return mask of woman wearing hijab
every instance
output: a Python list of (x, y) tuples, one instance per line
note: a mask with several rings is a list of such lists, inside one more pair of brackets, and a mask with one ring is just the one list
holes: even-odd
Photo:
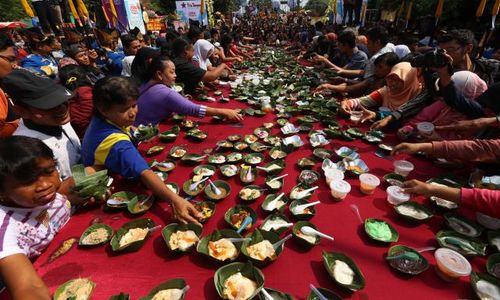
[[(398, 136), (403, 137), (410, 136), (417, 131), (415, 129), (418, 123), (423, 122), (431, 122), (435, 127), (439, 126), (443, 126), (460, 121), (468, 119), (466, 115), (458, 111), (446, 104), (443, 100), (439, 100), (424, 109), (417, 115), (413, 118), (409, 120), (407, 124), (398, 131)], [(460, 71), (453, 74), (451, 78), (453, 82), (457, 94), (469, 101), (474, 101), (489, 88), (486, 84), (478, 75), (469, 71)], [(433, 136), (425, 137), (430, 140), (450, 140), (465, 139), (473, 137), (477, 132), (474, 130), (459, 132), (434, 130)]]
[[(341, 107), (343, 111), (348, 113), (359, 108), (363, 110), (362, 122), (378, 118), (382, 118), (387, 114), (397, 109), (411, 99), (419, 95), (422, 90), (422, 86), (417, 75), (417, 69), (412, 67), (410, 63), (406, 62), (402, 62), (395, 65), (386, 77), (386, 85), (367, 96), (346, 100), (341, 102)], [(378, 113), (377, 113), (366, 108), (379, 107)]]
[(193, 93), (198, 86), (200, 81), (209, 82), (216, 80), (228, 69), (227, 65), (223, 63), (214, 68), (211, 67), (206, 69), (200, 68), (193, 63), (194, 51), (193, 45), (184, 40), (179, 38), (180, 39), (175, 40), (172, 46), (173, 60), (175, 67), (178, 81), (184, 84), (184, 86), (186, 93)]
[(215, 46), (213, 44), (206, 40), (202, 39), (196, 41), (194, 45), (194, 52), (192, 60), (198, 67), (204, 70), (208, 70), (208, 68), (212, 66), (210, 61), (210, 57), (214, 54), (215, 50)]

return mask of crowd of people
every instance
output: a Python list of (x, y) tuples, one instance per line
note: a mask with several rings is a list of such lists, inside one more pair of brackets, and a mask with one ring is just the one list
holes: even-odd
[[(492, 166), (500, 162), (498, 132), (500, 125), (500, 106), (494, 99), (500, 87), (500, 62), (495, 57), (497, 48), (478, 49), (474, 34), (468, 29), (455, 29), (437, 34), (435, 43), (423, 43), (411, 33), (393, 35), (383, 25), (364, 28), (341, 28), (319, 22), (311, 25), (311, 19), (303, 13), (277, 15), (268, 13), (245, 17), (230, 25), (223, 20), (210, 30), (193, 24), (188, 28), (171, 28), (158, 36), (142, 35), (137, 29), (123, 34), (95, 29), (92, 39), (73, 32), (62, 40), (33, 30), (0, 33), (0, 219), (3, 225), (0, 231), (0, 277), (14, 299), (50, 299), (48, 290), (33, 268), (29, 259), (38, 256), (69, 218), (70, 206), (88, 201), (71, 193), (73, 182), (71, 167), (82, 162), (90, 173), (104, 168), (125, 178), (139, 180), (159, 198), (170, 202), (178, 221), (197, 223), (200, 215), (194, 206), (171, 191), (150, 168), (137, 149), (132, 129), (140, 124), (156, 124), (176, 113), (197, 117), (218, 116), (229, 122), (241, 121), (242, 117), (236, 110), (215, 108), (191, 101), (203, 86), (211, 86), (219, 80), (235, 80), (232, 64), (259, 57), (255, 47), (267, 45), (283, 48), (296, 58), (335, 72), (337, 77), (314, 88), (311, 92), (341, 95), (340, 109), (346, 113), (362, 111), (362, 122), (373, 122), (370, 128), (395, 131), (404, 142), (394, 147), (393, 153), (424, 153), (429, 156), (470, 163), (482, 168), (484, 176), (496, 175)], [(431, 185), (412, 179), (402, 185), (407, 192), (444, 198), (500, 219), (500, 191), (481, 188), (453, 188)], [(417, 129), (421, 122), (433, 123), (432, 133), (424, 134)], [(180, 94), (171, 87), (182, 82), (185, 94)]]

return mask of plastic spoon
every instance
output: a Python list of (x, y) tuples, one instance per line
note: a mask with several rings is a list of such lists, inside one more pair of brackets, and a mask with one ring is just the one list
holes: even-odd
[(351, 204), (350, 207), (351, 209), (357, 217), (360, 223), (363, 224), (364, 224), (363, 220), (360, 214), (358, 206), (355, 204)]
[(321, 232), (320, 232), (309, 226), (304, 226), (300, 229), (303, 234), (310, 235), (316, 235), (333, 241), (334, 239), (334, 238)]
[(271, 228), (276, 230), (277, 229), (284, 227), (287, 227), (288, 228), (294, 225), (293, 223), (283, 223), (285, 224), (281, 224), (271, 225)]
[(289, 173), (282, 175), (274, 178), (269, 181), (268, 183), (270, 183), (277, 180), (281, 179), (289, 175), (287, 174)]
[(195, 190), (198, 185), (209, 179), (209, 177), (205, 177), (207, 178), (202, 179), (199, 181), (195, 182), (190, 185), (189, 190), (191, 191)]
[(305, 209), (311, 206), (312, 206), (316, 205), (320, 203), (320, 201), (314, 201), (316, 202), (304, 204), (296, 206), (291, 209), (293, 214), (297, 215), (298, 214), (302, 213), (304, 210)]
[(156, 230), (161, 228), (163, 225), (159, 225), (155, 226), (151, 228), (148, 229), (148, 230), (150, 233), (156, 231)]
[(209, 178), (208, 181), (212, 189), (216, 195), (221, 195), (222, 193), (222, 192)]
[(328, 300), (328, 298), (327, 298), (312, 284), (309, 285), (314, 294), (321, 300)]
[(429, 246), (431, 247), (420, 248), (422, 249), (417, 249), (417, 252), (422, 253), (422, 252), (431, 251), (436, 249), (436, 247)]
[(130, 201), (131, 200), (126, 201), (122, 201), (114, 198), (111, 198), (109, 199), (105, 202), (109, 205), (115, 206), (119, 205), (123, 205), (123, 206), (127, 205)]
[(286, 241), (292, 237), (292, 234), (288, 234), (287, 236), (280, 240), (276, 242), (272, 245), (274, 250), (276, 251), (277, 249), (283, 245)]
[(316, 187), (313, 187), (309, 189), (304, 190), (300, 192), (297, 194), (297, 198), (300, 199), (305, 197), (311, 192), (319, 188), (319, 186), (314, 186)]
[(268, 203), (267, 208), (268, 210), (272, 210), (275, 209), (276, 205), (276, 204), (284, 195), (284, 193), (282, 193), (279, 195), (274, 199)]
[(249, 241), (252, 239), (250, 238), (227, 238), (227, 240), (233, 243), (240, 242)]
[(262, 287), (261, 292), (264, 296), (266, 300), (274, 300), (274, 298), (263, 288)]
[(248, 168), (248, 170), (246, 176), (246, 180), (248, 181), (252, 181), (253, 177), (252, 171), (252, 167), (251, 164)]
[(238, 230), (237, 229), (237, 233), (241, 233), (247, 226), (253, 222), (252, 218), (249, 216), (247, 216), (243, 221), (240, 226)]
[(413, 252), (405, 252), (403, 253), (398, 255), (392, 256), (388, 256), (384, 259), (389, 260), (393, 260), (401, 258), (403, 258), (411, 260), (418, 260), (420, 259), (419, 255)]
[(183, 295), (191, 288), (189, 287), (191, 286), (187, 285), (182, 289), (181, 290), (181, 295)]

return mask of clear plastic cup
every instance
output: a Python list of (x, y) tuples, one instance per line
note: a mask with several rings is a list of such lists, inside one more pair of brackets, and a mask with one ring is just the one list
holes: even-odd
[(331, 182), (342, 180), (344, 179), (344, 172), (338, 169), (326, 169), (324, 173), (326, 179), (326, 183), (330, 186)]
[(434, 130), (434, 124), (433, 124), (429, 122), (421, 122), (417, 124), (417, 129), (420, 135), (421, 134), (423, 136), (430, 136), (433, 134)]
[(439, 248), (434, 253), (437, 264), (437, 267), (436, 267), (438, 275), (444, 280), (449, 282), (453, 282), (457, 280), (463, 276), (469, 276), (471, 272), (471, 265), (465, 257), (459, 253), (453, 250), (446, 248)]
[(363, 115), (362, 111), (351, 111), (350, 114), (350, 119), (353, 123), (357, 124), (361, 121), (362, 113)]
[(407, 177), (412, 170), (414, 169), (414, 165), (410, 162), (405, 160), (396, 160), (395, 162), (394, 160), (395, 173), (400, 175), (404, 177)]
[(339, 180), (335, 181), (332, 181), (329, 186), (330, 186), (331, 194), (334, 199), (338, 201), (342, 201), (347, 195), (350, 191), (351, 190), (351, 186), (347, 181), (343, 180)]
[(387, 195), (387, 200), (390, 204), (395, 205), (405, 202), (406, 202), (410, 200), (410, 195), (406, 193), (404, 193), (402, 189), (400, 187), (396, 186), (390, 186), (386, 189)]
[(373, 193), (376, 188), (376, 187), (380, 185), (380, 179), (376, 176), (372, 174), (366, 173), (364, 173), (359, 176), (360, 184), (360, 189), (362, 193), (367, 194), (373, 194)]

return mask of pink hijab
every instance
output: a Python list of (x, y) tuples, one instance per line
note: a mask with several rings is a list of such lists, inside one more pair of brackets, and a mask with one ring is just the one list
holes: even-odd
[(418, 79), (417, 73), (417, 69), (412, 67), (410, 63), (406, 62), (402, 62), (397, 64), (392, 68), (390, 72), (386, 77), (395, 77), (404, 82), (404, 86), (402, 91), (398, 93), (393, 93), (386, 85), (377, 91), (382, 95), (383, 101), (381, 105), (388, 108), (392, 111), (396, 110), (398, 107), (404, 104), (411, 99), (417, 96), (422, 90), (422, 86)]

